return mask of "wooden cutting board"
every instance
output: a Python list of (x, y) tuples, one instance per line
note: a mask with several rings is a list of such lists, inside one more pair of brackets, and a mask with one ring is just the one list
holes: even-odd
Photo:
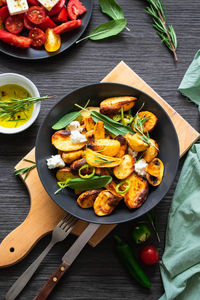
[[(0, 245), (0, 267), (6, 267), (14, 264), (23, 259), (40, 239), (48, 233), (51, 232), (56, 225), (66, 214), (66, 212), (56, 205), (46, 192), (41, 183), (36, 168), (30, 172), (30, 173), (25, 182), (22, 177), (21, 177), (29, 192), (30, 198), (30, 210), (24, 222), (9, 234), (4, 239)], [(180, 155), (181, 157), (199, 137), (199, 133), (186, 121), (167, 103), (145, 82), (132, 70), (123, 62), (121, 62), (101, 81), (106, 82), (114, 82), (126, 84), (132, 86), (141, 90), (152, 96), (166, 111), (169, 115), (176, 129), (178, 135), (180, 147)], [(102, 225), (93, 236), (88, 243), (94, 247), (107, 236), (116, 225)], [(72, 233), (79, 236), (87, 225), (87, 222), (79, 220)], [(30, 162), (26, 162), (22, 159), (16, 166), (15, 169), (19, 169), (23, 167), (30, 166)], [(35, 161), (35, 151), (33, 148), (24, 158)]]

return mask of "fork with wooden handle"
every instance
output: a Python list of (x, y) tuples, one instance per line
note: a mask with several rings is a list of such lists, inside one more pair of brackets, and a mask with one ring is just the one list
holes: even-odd
[(74, 217), (68, 214), (61, 220), (55, 228), (52, 233), (52, 238), (49, 244), (40, 255), (28, 268), (16, 281), (9, 290), (5, 296), (5, 300), (14, 300), (20, 293), (26, 285), (33, 275), (45, 257), (51, 249), (56, 243), (64, 240), (69, 234), (78, 220)]

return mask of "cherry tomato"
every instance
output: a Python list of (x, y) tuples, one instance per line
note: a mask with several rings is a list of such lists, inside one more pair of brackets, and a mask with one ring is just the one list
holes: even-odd
[(35, 23), (34, 25), (33, 23), (28, 20), (30, 19), (28, 19), (26, 14), (24, 14), (24, 27), (29, 30), (33, 29), (35, 27)]
[(60, 35), (54, 33), (53, 29), (48, 28), (46, 31), (46, 40), (45, 45), (44, 45), (47, 52), (54, 52), (58, 50), (60, 48), (61, 44), (61, 40)]
[(42, 24), (39, 25), (40, 28), (45, 31), (47, 28), (53, 28), (57, 26), (53, 21), (53, 19), (52, 21), (48, 15), (45, 20)]
[(143, 263), (148, 265), (152, 265), (158, 262), (159, 256), (158, 252), (157, 251), (153, 246), (148, 245), (143, 248), (142, 249), (140, 253), (140, 257)]
[(32, 40), (32, 39), (22, 36), (18, 36), (16, 35), (0, 29), (0, 40), (1, 40), (6, 43), (16, 47), (22, 48), (26, 48), (30, 47)]
[(44, 8), (43, 8), (39, 6), (34, 6), (30, 7), (27, 13), (27, 16), (30, 22), (31, 21), (33, 23), (37, 25), (43, 23), (45, 21), (46, 15)]
[(81, 20), (72, 20), (74, 21), (69, 21), (58, 26), (53, 29), (54, 31), (54, 33), (59, 34), (73, 30), (81, 26), (82, 22)]
[(29, 38), (33, 39), (32, 40), (32, 45), (35, 47), (40, 47), (44, 44), (46, 40), (46, 36), (44, 32), (39, 28), (32, 28), (34, 29), (30, 30), (29, 34)]
[(67, 20), (67, 11), (65, 7), (63, 7), (59, 13), (57, 17), (58, 22), (66, 22)]
[(63, 7), (64, 7), (65, 1), (66, 0), (60, 0), (48, 13), (49, 16), (58, 14)]
[(31, 5), (36, 6), (40, 5), (39, 1), (35, 0), (28, 0), (28, 3)]
[(77, 19), (78, 16), (86, 12), (86, 9), (79, 0), (69, 0), (68, 4), (67, 5), (67, 12), (70, 19), (73, 20)]
[(3, 23), (4, 21), (9, 15), (9, 11), (7, 6), (4, 6), (0, 8), (0, 18)]
[(17, 34), (21, 32), (23, 28), (24, 24), (23, 25), (23, 20), (22, 16), (18, 15), (13, 15), (15, 16), (10, 16), (6, 18), (5, 23), (5, 27), (10, 33)]

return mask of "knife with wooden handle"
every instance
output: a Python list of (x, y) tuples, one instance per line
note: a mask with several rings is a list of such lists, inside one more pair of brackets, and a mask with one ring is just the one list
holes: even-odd
[(39, 293), (33, 300), (45, 300), (49, 296), (51, 292), (62, 277), (69, 268), (73, 262), (87, 243), (92, 236), (93, 236), (96, 231), (101, 225), (99, 224), (90, 223), (70, 248), (65, 254), (62, 259), (62, 263), (61, 264), (50, 277), (47, 282), (46, 282), (42, 288)]

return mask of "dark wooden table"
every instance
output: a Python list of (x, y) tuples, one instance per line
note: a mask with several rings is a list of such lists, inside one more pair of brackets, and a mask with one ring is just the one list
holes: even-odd
[[(198, 0), (189, 1), (183, 0), (167, 0), (167, 12), (168, 22), (174, 25), (178, 38), (178, 52), (179, 62), (175, 64), (171, 55), (168, 50), (161, 42), (152, 26), (151, 18), (144, 12), (146, 1), (136, 0), (119, 0), (128, 20), (129, 33), (125, 30), (117, 37), (98, 42), (85, 41), (53, 59), (35, 62), (25, 62), (0, 54), (0, 72), (14, 72), (22, 74), (30, 78), (37, 86), (41, 95), (52, 94), (57, 95), (57, 98), (43, 103), (40, 114), (34, 125), (23, 133), (11, 136), (0, 134), (0, 240), (23, 221), (29, 209), (29, 197), (26, 189), (19, 179), (14, 175), (13, 168), (16, 164), (34, 145), (38, 129), (46, 114), (61, 96), (83, 85), (99, 82), (119, 61), (123, 60), (146, 81), (195, 128), (199, 131), (199, 116), (197, 107), (180, 95), (177, 89), (182, 78), (194, 55), (199, 48), (200, 40), (200, 20), (199, 16), (200, 4)], [(96, 248), (86, 246), (65, 277), (48, 299), (141, 299), (156, 300), (162, 295), (163, 289), (158, 265), (145, 269), (151, 278), (152, 286), (151, 290), (147, 291), (134, 282), (123, 268), (114, 253), (113, 233), (117, 233), (131, 241), (130, 234), (133, 222), (120, 225)], [(33, 299), (48, 277), (57, 266), (68, 245), (75, 239), (72, 235), (69, 239), (55, 246), (42, 264), (37, 273), (21, 294), (18, 299), (26, 300)], [(42, 239), (26, 258), (15, 266), (0, 270), (0, 300), (3, 296), (18, 277), (33, 261), (47, 244), (50, 238), (49, 236)], [(175, 181), (167, 195), (155, 209), (161, 241), (159, 246), (154, 238), (150, 241), (161, 249), (159, 253), (163, 253), (168, 212), (183, 160), (183, 158)], [(95, 1), (92, 19), (86, 32), (108, 19), (100, 11), (98, 1)], [(138, 250), (135, 246), (135, 253), (138, 254)]]

